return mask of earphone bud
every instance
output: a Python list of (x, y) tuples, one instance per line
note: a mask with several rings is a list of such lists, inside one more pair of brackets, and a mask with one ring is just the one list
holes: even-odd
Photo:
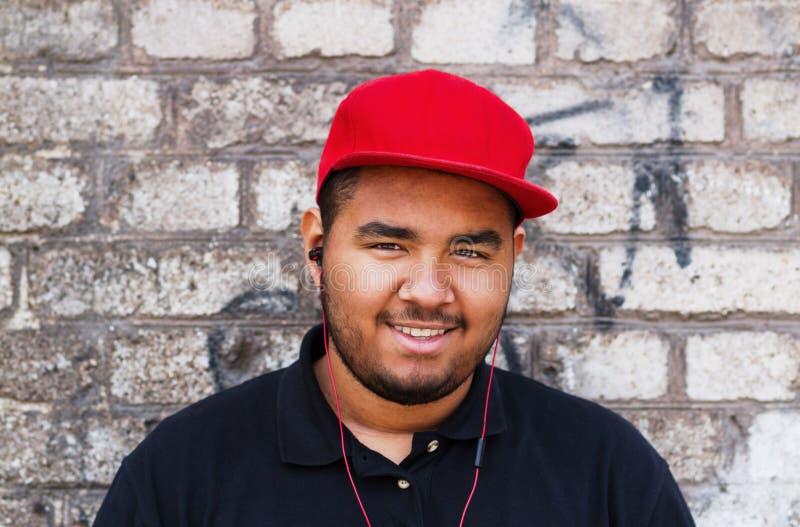
[(322, 246), (318, 246), (311, 249), (308, 254), (309, 259), (316, 262), (317, 266), (322, 266)]

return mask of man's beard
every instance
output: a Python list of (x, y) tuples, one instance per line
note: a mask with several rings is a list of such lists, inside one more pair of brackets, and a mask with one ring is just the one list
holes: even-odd
[[(508, 299), (506, 299), (506, 306), (498, 318), (492, 330), (475, 350), (463, 350), (463, 354), (453, 359), (462, 365), (464, 361), (470, 361), (470, 367), (461, 369), (452, 364), (444, 377), (439, 379), (415, 375), (411, 378), (401, 379), (380, 364), (378, 355), (365, 348), (363, 335), (348, 314), (346, 308), (340, 308), (338, 302), (332, 300), (323, 286), (321, 299), (327, 325), (327, 331), (333, 341), (337, 353), (347, 368), (360, 383), (372, 392), (389, 401), (408, 406), (431, 403), (449, 395), (465, 382), (485, 358), (499, 332), (505, 317)], [(437, 311), (426, 312), (417, 306), (410, 306), (398, 313), (380, 312), (375, 322), (377, 328), (390, 320), (401, 323), (405, 321), (434, 322), (455, 326), (457, 330), (465, 330), (463, 319)]]

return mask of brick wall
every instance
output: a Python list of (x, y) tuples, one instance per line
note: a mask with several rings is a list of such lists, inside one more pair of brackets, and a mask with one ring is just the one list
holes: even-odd
[(77, 526), (89, 524), (121, 458), (164, 416), (188, 403), (251, 376), (291, 363), (302, 332), (319, 319), (315, 295), (303, 279), (298, 223), (300, 212), (312, 204), (315, 164), (337, 102), (355, 84), (380, 75), (432, 66), (458, 72), (492, 88), (529, 120), (538, 142), (528, 177), (553, 189), (562, 202), (556, 213), (527, 225), (529, 236), (502, 341), (502, 366), (608, 405), (634, 422), (669, 461), (702, 527), (800, 525), (800, 153), (800, 4), (793, 0), (396, 0), (69, 0), (6, 0), (0, 11), (0, 525)]

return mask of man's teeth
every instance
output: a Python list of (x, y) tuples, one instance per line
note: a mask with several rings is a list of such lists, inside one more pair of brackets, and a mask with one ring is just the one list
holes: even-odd
[(442, 335), (447, 331), (444, 329), (429, 329), (415, 328), (395, 325), (394, 328), (404, 333), (414, 337), (430, 337)]

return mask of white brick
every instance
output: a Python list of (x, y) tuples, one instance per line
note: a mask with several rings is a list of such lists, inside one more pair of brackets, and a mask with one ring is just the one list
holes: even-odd
[(800, 517), (800, 451), (797, 447), (800, 442), (800, 412), (793, 410), (772, 410), (757, 415), (747, 431), (745, 444), (740, 444), (736, 450), (732, 468), (721, 471), (720, 477), (724, 491), (715, 493), (705, 498), (698, 508), (696, 519), (699, 525), (714, 527), (726, 527), (732, 525), (763, 526), (794, 526)]
[(792, 191), (791, 179), (778, 165), (755, 162), (738, 163), (724, 162), (714, 161), (690, 163), (685, 167), (688, 181), (688, 207), (689, 225), (694, 228), (707, 228), (722, 232), (746, 232), (777, 227), (791, 215)]
[(92, 419), (87, 423), (85, 463), (83, 475), (85, 481), (101, 483), (106, 485), (110, 484), (125, 455), (131, 452), (145, 436), (146, 432), (143, 420), (132, 418), (122, 418), (104, 422), (98, 419)]
[(769, 332), (748, 332), (732, 331), (723, 333), (690, 336), (687, 340), (686, 351), (687, 373), (687, 393), (691, 398), (702, 400), (753, 399), (764, 401), (777, 400), (795, 400), (797, 385), (800, 380), (800, 340), (789, 335)]
[(384, 0), (284, 0), (276, 4), (273, 12), (275, 19), (273, 27), (273, 33), (280, 46), (279, 57), (297, 57), (318, 51), (322, 56), (339, 56), (351, 54), (366, 56), (384, 56), (394, 49), (394, 30), (392, 24), (391, 2)]
[[(277, 253), (263, 251), (255, 252), (235, 249), (206, 251), (199, 251), (186, 247), (166, 252), (158, 258), (159, 307), (148, 306), (149, 312), (156, 315), (207, 315), (219, 312), (234, 298), (247, 292), (260, 291), (266, 294), (272, 292), (278, 295), (282, 292), (293, 294), (298, 288), (299, 269), (283, 261)], [(276, 298), (276, 309), (280, 309), (280, 298)]]
[(583, 397), (599, 399), (654, 399), (666, 394), (669, 345), (667, 341), (653, 334), (632, 331), (613, 335), (599, 335), (577, 345), (558, 345), (555, 349), (544, 352), (560, 361), (562, 367), (559, 377), (559, 383), (562, 389)]
[(93, 143), (111, 142), (119, 138), (134, 145), (142, 145), (151, 141), (161, 120), (161, 113), (157, 83), (136, 78), (116, 79), (75, 78), (59, 79), (0, 77), (0, 141), (12, 143), (26, 143), (83, 141)]
[(746, 81), (742, 90), (742, 103), (744, 123), (744, 131), (747, 138), (759, 141), (772, 141), (776, 142), (800, 138), (800, 81), (796, 80), (755, 79)]
[(80, 218), (86, 209), (87, 201), (87, 191), (90, 186), (90, 178), (81, 168), (73, 164), (49, 161), (12, 155), (0, 158), (0, 231), (25, 231), (42, 227), (57, 228), (63, 227)]
[(34, 57), (43, 53), (51, 53), (59, 57), (74, 59), (92, 59), (105, 55), (118, 43), (118, 30), (112, 0), (91, 0), (64, 2), (42, 2), (34, 0), (13, 0), (4, 2), (0, 7), (0, 58), (21, 58)]
[[(120, 199), (119, 212), (115, 215), (123, 225), (131, 230), (158, 231), (230, 229), (239, 223), (239, 174), (235, 165), (228, 163), (187, 163), (174, 161), (165, 163), (153, 162), (135, 166), (132, 173), (135, 180), (125, 190)], [(118, 229), (117, 221), (113, 221), (114, 227)]]
[(544, 81), (531, 84), (507, 83), (495, 85), (494, 91), (529, 121), (538, 145), (567, 143), (577, 145), (588, 143), (601, 145), (616, 144), (646, 144), (660, 141), (675, 140), (691, 142), (716, 142), (724, 139), (724, 92), (719, 86), (701, 83), (681, 83), (677, 80), (658, 79), (627, 88), (596, 87), (589, 89), (574, 81)]
[(673, 48), (677, 37), (677, 29), (674, 16), (678, 3), (674, 0), (565, 0), (559, 3), (557, 36), (558, 42), (557, 57), (568, 60), (576, 59), (585, 62), (608, 60), (617, 62), (642, 60), (665, 55)]
[(193, 58), (226, 59), (246, 58), (252, 55), (256, 44), (255, 23), (257, 16), (253, 0), (151, 0), (142, 4), (133, 12), (131, 34), (134, 45), (142, 47), (148, 55), (163, 58)]
[(533, 3), (519, 0), (497, 0), (490, 2), (475, 0), (438, 0), (425, 3), (418, 25), (413, 29), (411, 54), (413, 58), (421, 62), (434, 63), (483, 63), (532, 64), (535, 60), (535, 40), (536, 21)]
[(547, 170), (545, 187), (559, 199), (559, 207), (552, 213), (538, 220), (548, 232), (576, 234), (598, 234), (632, 230), (633, 226), (642, 231), (651, 231), (655, 225), (655, 210), (653, 204), (655, 190), (649, 178), (639, 180), (629, 164), (566, 161)]
[(0, 310), (11, 306), (13, 301), (13, 292), (12, 277), (13, 261), (10, 252), (4, 247), (0, 247)]
[(756, 54), (770, 56), (790, 57), (796, 53), (800, 44), (800, 6), (795, 1), (769, 0), (722, 0), (701, 2), (697, 5), (694, 27), (694, 42), (698, 45), (703, 45), (713, 55), (726, 58), (739, 54)]
[(184, 142), (218, 148), (234, 144), (272, 144), (282, 142), (324, 141), (337, 106), (346, 93), (346, 85), (340, 82), (325, 84), (311, 84), (283, 79), (273, 81), (261, 78), (242, 78), (220, 83), (202, 79), (194, 85), (189, 99), (180, 108), (179, 132)]
[[(800, 250), (765, 250), (707, 246), (693, 246), (688, 254), (676, 254), (672, 248), (645, 246), (637, 249), (630, 264), (624, 247), (605, 249), (600, 252), (600, 266), (601, 284), (607, 298), (619, 296), (625, 299), (620, 309), (624, 311), (638, 310), (663, 312), (727, 314), (734, 311), (800, 313), (800, 281), (788, 278), (800, 275)], [(630, 281), (621, 282), (627, 268), (630, 272)], [(687, 264), (682, 268), (678, 259)]]
[(112, 343), (112, 357), (111, 394), (116, 398), (125, 402), (134, 404), (155, 403), (190, 403), (214, 392), (213, 374), (209, 366), (209, 355), (207, 349), (207, 336), (205, 332), (196, 330), (191, 332), (176, 332), (164, 333), (143, 331), (131, 338), (117, 337)]
[(259, 227), (271, 230), (282, 230), (288, 228), (291, 224), (305, 209), (316, 206), (314, 199), (316, 181), (308, 167), (302, 163), (295, 161), (269, 161), (256, 166), (255, 171), (257, 178), (253, 188), (256, 198), (256, 222)]
[(576, 306), (578, 291), (575, 278), (579, 271), (574, 263), (556, 255), (535, 255), (523, 253), (516, 261), (515, 265), (511, 292), (508, 304), (508, 313), (530, 314), (542, 312), (553, 312), (574, 310)]

